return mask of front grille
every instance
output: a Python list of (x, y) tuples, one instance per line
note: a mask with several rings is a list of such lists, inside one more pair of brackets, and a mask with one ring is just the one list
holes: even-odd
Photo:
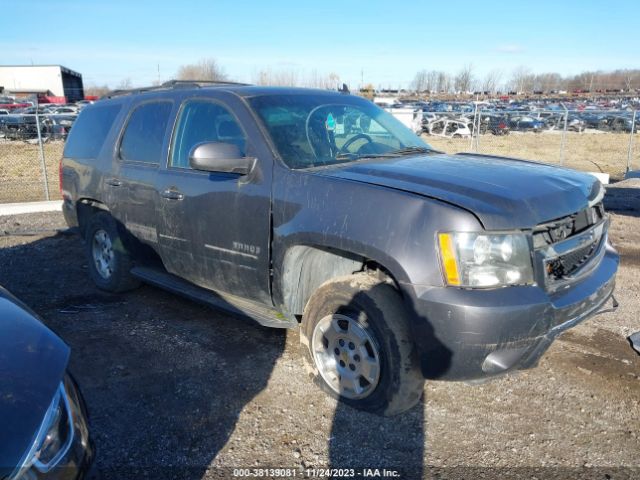
[[(550, 289), (556, 289), (580, 275), (580, 271), (586, 271), (600, 255), (602, 242), (606, 241), (608, 224), (602, 203), (598, 203), (572, 215), (539, 225), (533, 230), (533, 242), (538, 262), (539, 281)], [(582, 238), (578, 241), (570, 240), (578, 236)], [(588, 242), (580, 245), (580, 241)]]
[(575, 214), (565, 217), (540, 225), (534, 229), (533, 236), (535, 248), (551, 245), (584, 231), (601, 221), (604, 217), (604, 209), (602, 203), (599, 203), (590, 207), (586, 208)]
[(598, 241), (596, 241), (586, 246), (578, 249), (550, 261), (546, 265), (547, 276), (553, 280), (559, 280), (571, 275), (578, 270), (590, 260), (597, 251)]

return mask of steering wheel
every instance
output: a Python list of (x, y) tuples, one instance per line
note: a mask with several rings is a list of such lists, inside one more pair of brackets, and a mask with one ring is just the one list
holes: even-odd
[(358, 133), (345, 142), (340, 149), (339, 148), (338, 154), (340, 154), (348, 152), (348, 148), (356, 141), (360, 139), (364, 139), (368, 141), (370, 143), (374, 143), (373, 139), (368, 135), (363, 133)]

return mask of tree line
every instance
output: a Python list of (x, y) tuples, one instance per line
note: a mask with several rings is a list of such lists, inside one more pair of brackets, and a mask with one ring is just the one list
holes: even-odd
[[(326, 89), (335, 89), (340, 83), (340, 77), (335, 73), (324, 73), (314, 70), (308, 72), (287, 68), (274, 69), (267, 68), (255, 71), (252, 76), (252, 83), (256, 85), (291, 86)], [(205, 81), (232, 81), (232, 79), (215, 59), (209, 58), (194, 63), (180, 66), (173, 77), (178, 80)], [(92, 85), (85, 88), (85, 95), (103, 96), (114, 90), (105, 85), (100, 86)], [(116, 86), (115, 90), (125, 90), (133, 88), (131, 78), (125, 78)], [(158, 85), (163, 82), (157, 81), (153, 85)]]
[[(629, 92), (640, 88), (640, 69), (620, 69), (612, 71), (587, 71), (574, 75), (563, 76), (555, 72), (535, 73), (527, 66), (519, 66), (509, 73), (499, 69), (493, 69), (482, 75), (477, 75), (473, 64), (467, 64), (454, 74), (439, 70), (421, 70), (416, 73), (410, 86), (411, 90), (422, 93), (440, 93), (485, 92), (492, 94), (503, 92), (531, 93), (536, 92), (580, 91), (591, 92), (613, 90)], [(295, 86), (326, 89), (336, 89), (340, 84), (340, 77), (336, 72), (324, 73), (314, 70), (308, 72), (287, 68), (277, 69), (268, 68), (254, 71), (251, 82), (257, 85)], [(192, 64), (186, 64), (179, 67), (174, 78), (181, 80), (230, 81), (231, 79), (222, 66), (215, 59), (207, 58)], [(85, 88), (85, 94), (103, 96), (111, 90), (107, 85), (99, 86), (94, 85)], [(115, 89), (132, 89), (131, 78), (124, 78)], [(369, 86), (360, 86), (366, 90)]]
[(523, 66), (517, 67), (507, 76), (504, 71), (497, 69), (492, 70), (481, 76), (475, 75), (474, 67), (470, 64), (462, 67), (457, 73), (453, 74), (438, 70), (421, 70), (416, 73), (410, 88), (416, 92), (433, 93), (484, 92), (492, 93), (514, 91), (520, 93), (571, 91), (578, 91), (591, 92), (613, 90), (630, 92), (640, 88), (640, 69), (620, 69), (612, 71), (587, 71), (574, 75), (563, 76), (556, 72), (534, 73), (530, 68)]

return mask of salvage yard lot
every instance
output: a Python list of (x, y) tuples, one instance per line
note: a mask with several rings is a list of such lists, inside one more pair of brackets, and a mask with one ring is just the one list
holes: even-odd
[[(621, 179), (625, 171), (629, 148), (629, 134), (617, 133), (568, 132), (566, 137), (564, 165), (578, 170), (609, 173), (612, 179)], [(479, 141), (479, 152), (483, 153), (529, 159), (559, 164), (562, 145), (562, 136), (560, 132), (552, 131), (540, 133), (527, 133), (513, 132), (505, 136), (481, 135)], [(437, 149), (449, 153), (469, 150), (470, 138), (447, 138), (423, 135), (423, 139)], [(632, 166), (640, 169), (640, 135), (636, 134), (634, 140), (635, 147), (632, 153)]]
[(443, 478), (476, 478), (481, 473), (452, 467), (488, 468), (485, 478), (616, 478), (640, 477), (640, 360), (624, 338), (640, 328), (640, 181), (625, 181), (610, 189), (606, 204), (615, 207), (611, 235), (622, 256), (616, 295), (621, 305), (617, 312), (600, 315), (564, 334), (543, 358), (538, 368), (476, 386), (459, 383), (430, 382), (425, 386), (424, 402), (403, 416), (387, 419), (352, 410), (328, 398), (307, 379), (298, 351), (298, 332), (267, 329), (217, 312), (149, 286), (119, 296), (101, 292), (89, 281), (82, 243), (76, 235), (54, 231), (66, 227), (59, 213), (0, 217), (0, 283), (30, 305), (72, 348), (71, 370), (77, 378), (88, 403), (97, 450), (96, 478), (219, 478), (220, 472), (231, 478), (230, 467), (297, 468), (300, 477), (303, 468), (399, 468), (408, 479), (439, 474)]
[[(23, 142), (0, 140), (0, 203), (43, 200), (44, 191), (42, 169), (38, 145)], [(629, 134), (619, 133), (581, 133), (569, 132), (566, 139), (565, 166), (585, 171), (601, 171), (610, 174), (613, 179), (619, 179), (623, 177), (626, 166), (629, 144)], [(560, 132), (536, 133), (513, 132), (504, 136), (484, 135), (480, 137), (480, 153), (519, 157), (554, 163), (560, 163), (561, 137)], [(50, 193), (53, 199), (59, 199), (58, 182), (58, 164), (62, 155), (64, 144), (61, 140), (44, 144), (44, 152)], [(435, 148), (450, 153), (469, 151), (471, 140), (463, 138), (454, 139), (423, 135), (423, 138)], [(640, 169), (640, 134), (635, 135), (632, 165)]]

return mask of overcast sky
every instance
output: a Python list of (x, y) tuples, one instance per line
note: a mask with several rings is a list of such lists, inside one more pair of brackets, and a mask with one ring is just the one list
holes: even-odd
[(0, 2), (3, 21), (0, 31), (0, 64), (60, 64), (82, 73), (85, 85), (107, 85), (114, 87), (127, 77), (135, 87), (173, 78), (179, 66), (206, 58), (215, 58), (232, 79), (249, 82), (261, 68), (296, 70), (302, 77), (315, 70), (322, 74), (336, 73), (354, 88), (362, 81), (385, 87), (409, 86), (417, 70), (436, 69), (454, 73), (466, 64), (473, 64), (475, 76), (481, 77), (490, 70), (501, 69), (506, 80), (514, 68), (523, 65), (538, 73), (550, 71), (571, 74), (590, 69), (640, 68), (640, 46), (637, 27), (640, 16), (640, 0), (468, 1), (457, 0), (423, 1), (289, 1), (271, 0), (255, 1), (146, 1), (21, 0)]

